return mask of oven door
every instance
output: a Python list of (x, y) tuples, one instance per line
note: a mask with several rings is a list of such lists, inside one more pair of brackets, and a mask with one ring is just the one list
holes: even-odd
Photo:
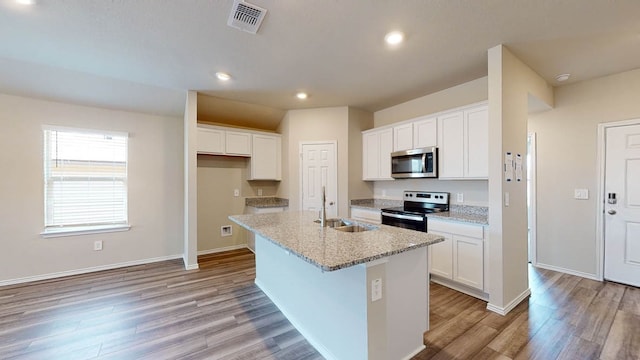
[(382, 211), (382, 224), (403, 228), (408, 229), (424, 232), (428, 231), (427, 230), (427, 220), (425, 216), (416, 215), (408, 214), (399, 214), (386, 212)]

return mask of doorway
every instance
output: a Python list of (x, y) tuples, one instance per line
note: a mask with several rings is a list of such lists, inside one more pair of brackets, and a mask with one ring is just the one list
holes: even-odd
[(536, 190), (536, 133), (529, 133), (527, 139), (526, 177), (527, 185), (527, 203), (528, 225), (528, 232), (527, 236), (528, 246), (528, 260), (532, 265), (536, 266), (536, 237), (537, 232), (536, 209), (536, 201), (537, 197)]
[(605, 124), (599, 126), (600, 171), (599, 215), (599, 233), (602, 239), (603, 278), (609, 280), (640, 287), (640, 119), (630, 121)]
[(337, 217), (338, 190), (337, 187), (337, 141), (324, 141), (322, 142), (301, 142), (300, 147), (301, 158), (300, 175), (300, 189), (301, 209), (305, 210), (320, 211), (322, 204), (322, 188), (325, 187), (326, 191), (326, 213), (327, 217)]

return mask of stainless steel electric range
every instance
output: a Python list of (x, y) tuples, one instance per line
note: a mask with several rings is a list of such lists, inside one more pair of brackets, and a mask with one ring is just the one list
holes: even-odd
[(402, 207), (384, 208), (381, 212), (383, 224), (425, 232), (427, 231), (427, 220), (426, 215), (430, 213), (449, 211), (449, 193), (445, 192), (404, 191), (403, 196), (404, 201)]

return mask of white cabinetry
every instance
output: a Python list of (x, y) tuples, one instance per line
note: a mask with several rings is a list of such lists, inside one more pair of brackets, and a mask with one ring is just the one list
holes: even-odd
[(225, 131), (225, 154), (235, 156), (251, 156), (251, 134), (244, 132), (229, 131)]
[(225, 133), (223, 130), (201, 127), (199, 126), (197, 130), (197, 152), (205, 154), (225, 154)]
[(488, 109), (486, 103), (459, 111), (442, 114), (438, 119), (439, 171), (439, 179), (461, 179), (465, 178), (478, 179), (486, 179), (488, 175)]
[(391, 175), (391, 161), (390, 157), (393, 147), (393, 133), (391, 128), (363, 131), (363, 180), (392, 180)]
[(396, 151), (409, 150), (414, 148), (413, 143), (413, 123), (408, 123), (400, 125), (393, 127), (393, 150)]
[(249, 180), (281, 180), (281, 137), (277, 135), (257, 134), (252, 134), (252, 154), (250, 162)]
[(358, 220), (377, 224), (381, 224), (381, 211), (376, 209), (370, 209), (372, 210), (351, 207), (351, 219)]
[(421, 148), (437, 146), (437, 117), (431, 117), (424, 119), (420, 120), (416, 120), (413, 124), (413, 148)]
[(465, 224), (446, 221), (440, 221), (429, 217), (428, 222), (428, 232), (444, 236), (446, 241), (430, 246), (430, 273), (462, 285), (484, 291), (484, 230), (482, 226)]

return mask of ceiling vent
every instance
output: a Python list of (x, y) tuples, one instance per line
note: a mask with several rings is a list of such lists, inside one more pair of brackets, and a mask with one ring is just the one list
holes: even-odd
[(256, 34), (266, 14), (267, 10), (240, 0), (235, 0), (227, 24), (232, 27), (251, 33)]

